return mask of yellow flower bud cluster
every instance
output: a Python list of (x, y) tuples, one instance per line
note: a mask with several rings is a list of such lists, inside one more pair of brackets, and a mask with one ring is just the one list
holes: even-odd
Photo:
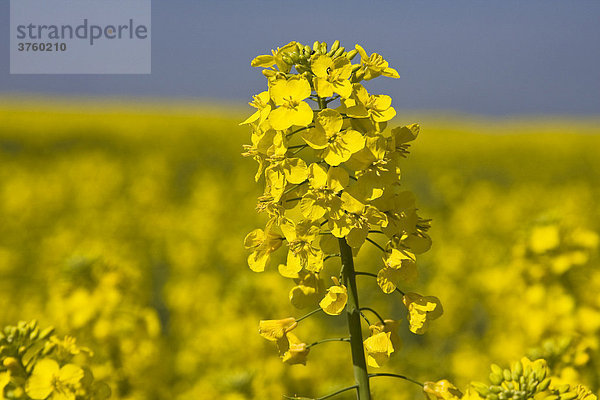
[(0, 333), (0, 398), (29, 400), (56, 399), (66, 400), (85, 399), (101, 400), (110, 397), (111, 391), (108, 385), (101, 381), (95, 380), (90, 368), (90, 358), (92, 353), (89, 349), (77, 345), (75, 339), (71, 337), (60, 339), (54, 335), (54, 328), (40, 329), (36, 320), (28, 322), (20, 321), (17, 326), (6, 326)]
[(573, 386), (566, 384), (555, 385), (546, 361), (541, 358), (533, 361), (525, 357), (508, 368), (504, 369), (493, 363), (489, 377), (490, 385), (475, 381), (471, 386), (479, 398), (490, 400), (505, 400), (509, 399), (522, 400), (530, 399), (541, 400), (597, 400), (597, 397), (582, 385)]

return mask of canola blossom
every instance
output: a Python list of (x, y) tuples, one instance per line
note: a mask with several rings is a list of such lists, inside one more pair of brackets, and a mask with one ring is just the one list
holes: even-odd
[[(245, 247), (253, 252), (248, 256), (248, 265), (254, 272), (262, 272), (269, 267), (270, 255), (284, 244), (288, 248), (286, 262), (278, 267), (279, 274), (287, 278), (312, 277), (312, 285), (299, 284), (292, 289), (289, 297), (292, 305), (301, 308), (317, 300), (320, 309), (327, 315), (337, 316), (346, 310), (358, 397), (362, 400), (370, 400), (368, 366), (379, 369), (400, 344), (389, 324), (373, 326), (373, 335), (362, 341), (361, 321), (353, 257), (368, 240), (383, 251), (383, 264), (375, 279), (382, 291), (389, 294), (417, 277), (415, 254), (425, 251), (415, 237), (427, 240), (428, 221), (419, 217), (413, 203), (399, 200), (410, 196), (400, 186), (400, 163), (408, 153), (408, 143), (417, 137), (420, 128), (415, 124), (387, 130), (387, 124), (396, 114), (389, 96), (369, 93), (360, 82), (383, 76), (398, 78), (398, 73), (378, 54), (367, 55), (360, 45), (348, 53), (337, 41), (328, 49), (325, 43), (315, 42), (312, 49), (294, 41), (267, 55), (259, 56), (251, 62), (252, 66), (266, 68), (263, 72), (268, 82), (268, 91), (256, 95), (250, 105), (259, 109), (244, 121), (251, 129), (251, 145), (245, 146), (245, 156), (250, 156), (260, 164), (255, 180), (264, 177), (264, 193), (258, 200), (257, 211), (267, 214), (266, 228), (253, 230), (246, 236)], [(288, 323), (296, 327), (300, 320), (261, 321), (260, 334), (268, 340), (277, 341), (282, 360), (287, 363), (307, 363), (308, 348), (285, 328)], [(441, 316), (442, 308), (438, 299), (433, 303), (417, 295), (404, 295), (411, 332), (423, 334), (430, 321)], [(340, 281), (333, 276), (334, 285), (325, 290), (316, 286), (327, 258), (335, 257), (338, 252), (341, 258)], [(357, 53), (361, 56), (361, 64), (351, 64)], [(387, 239), (380, 244), (382, 238), (372, 239), (377, 233)], [(306, 100), (312, 100), (315, 108), (309, 106)]]

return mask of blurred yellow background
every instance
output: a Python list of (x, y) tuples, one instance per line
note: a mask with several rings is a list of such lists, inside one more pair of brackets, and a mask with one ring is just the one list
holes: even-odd
[[(144, 103), (57, 99), (0, 98), (0, 325), (36, 318), (42, 326), (51, 325), (94, 351), (95, 376), (109, 381), (115, 399), (276, 399), (283, 393), (317, 396), (352, 383), (350, 355), (343, 343), (328, 343), (312, 349), (307, 366), (281, 364), (273, 344), (257, 335), (258, 320), (305, 315), (285, 301), (292, 284), (273, 269), (257, 275), (247, 268), (243, 236), (266, 222), (253, 210), (261, 186), (254, 183), (254, 162), (239, 155), (249, 139), (248, 129), (237, 125), (250, 111), (189, 103)], [(400, 112), (394, 125), (418, 122), (422, 130), (403, 166), (403, 187), (416, 193), (420, 216), (432, 219), (433, 248), (418, 259), (420, 275), (413, 290), (440, 297), (445, 313), (422, 338), (408, 332), (400, 296), (384, 295), (373, 281), (361, 280), (361, 305), (375, 307), (387, 317), (404, 320), (402, 348), (385, 369), (423, 381), (447, 378), (462, 388), (472, 380), (486, 380), (491, 361), (503, 366), (525, 355), (547, 358), (554, 373), (567, 383), (582, 383), (599, 392), (600, 273), (598, 251), (600, 227), (600, 121), (592, 118), (488, 119), (459, 115), (404, 115)], [(320, 315), (305, 321), (298, 329), (307, 342), (345, 334), (345, 318)], [(419, 388), (405, 382), (383, 379), (372, 382), (377, 399), (420, 398)], [(378, 251), (365, 246), (356, 262), (361, 270), (376, 272), (381, 261)]]

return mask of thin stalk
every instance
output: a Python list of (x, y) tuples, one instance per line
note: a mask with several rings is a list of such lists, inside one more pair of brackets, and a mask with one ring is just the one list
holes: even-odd
[[(358, 276), (369, 276), (375, 278), (379, 277), (376, 274), (372, 273), (359, 271), (355, 271), (355, 275)], [(403, 296), (404, 296), (404, 292), (398, 288), (396, 288), (395, 291), (399, 293)]]
[(367, 241), (371, 243), (385, 253), (387, 251), (384, 248), (377, 243), (371, 239), (370, 238), (366, 238)]
[(373, 309), (369, 307), (361, 307), (361, 309), (359, 310), (363, 311), (363, 310), (372, 312), (381, 322), (383, 324), (385, 323), (383, 319), (379, 313)]
[(361, 316), (367, 324), (369, 326), (373, 325), (371, 323), (364, 313), (360, 310), (359, 311), (359, 312)]
[(339, 341), (337, 342), (350, 342), (350, 338), (349, 338), (343, 337), (345, 338), (329, 338), (320, 340), (310, 344), (305, 347), (308, 348), (324, 343), (329, 342)]
[(324, 396), (313, 399), (309, 399), (302, 397), (296, 397), (298, 396), (290, 397), (285, 395), (283, 396), (285, 399), (296, 400), (302, 399), (309, 400), (325, 400), (332, 397), (347, 391), (358, 388), (357, 387), (357, 385), (351, 385), (353, 386), (346, 387), (334, 392)]
[(421, 387), (425, 385), (417, 381), (402, 375), (389, 373), (372, 373), (374, 374), (369, 374), (369, 378), (376, 377), (391, 377), (403, 379), (407, 381), (415, 384)]
[(299, 322), (306, 318), (307, 318), (312, 315), (318, 312), (322, 311), (322, 308), (318, 308), (301, 317), (297, 319), (296, 318), (296, 322)]

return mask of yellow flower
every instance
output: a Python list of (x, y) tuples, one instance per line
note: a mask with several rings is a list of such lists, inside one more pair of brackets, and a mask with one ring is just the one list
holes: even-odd
[(406, 293), (403, 297), (403, 301), (409, 312), (408, 319), (410, 324), (409, 329), (412, 332), (416, 334), (422, 334), (426, 332), (430, 321), (439, 318), (443, 313), (443, 308), (438, 298), (433, 296), (422, 296), (416, 293)]
[(313, 112), (310, 106), (303, 100), (310, 96), (311, 90), (309, 82), (303, 77), (298, 76), (287, 79), (282, 78), (274, 80), (270, 85), (269, 90), (270, 97), (278, 108), (271, 111), (268, 118), (273, 129), (280, 130), (284, 130), (294, 125), (303, 126), (307, 126), (313, 121)]
[(284, 337), (277, 342), (281, 359), (284, 363), (292, 365), (295, 364), (301, 364), (306, 365), (307, 357), (309, 353), (310, 349), (307, 344), (302, 342), (292, 333), (287, 333)]
[(280, 226), (288, 243), (289, 248), (288, 252), (286, 265), (278, 270), (284, 277), (296, 277), (299, 272), (304, 268), (313, 272), (319, 272), (323, 266), (323, 254), (319, 247), (319, 227), (314, 225), (309, 221), (304, 220), (296, 224), (289, 219), (285, 219)]
[(390, 120), (396, 115), (396, 111), (391, 105), (391, 97), (386, 95), (370, 95), (364, 87), (357, 83), (353, 85), (353, 94), (347, 99), (341, 99), (342, 104), (339, 109), (341, 112), (346, 113), (349, 117), (358, 118), (369, 118), (374, 122), (385, 122)]
[(84, 376), (84, 371), (79, 367), (73, 364), (67, 364), (60, 368), (56, 361), (46, 358), (37, 362), (31, 375), (27, 381), (26, 386), (26, 391), (29, 397), (35, 400), (49, 399), (60, 400), (75, 400), (76, 392), (81, 380)]
[(323, 149), (323, 157), (327, 163), (332, 166), (337, 166), (343, 162), (347, 161), (352, 155), (362, 149), (365, 144), (365, 138), (358, 131), (350, 129), (344, 130), (340, 132), (343, 124), (343, 119), (339, 112), (332, 109), (328, 109), (320, 111), (316, 118), (315, 127), (302, 133), (302, 137), (309, 146), (318, 150)]
[(586, 387), (582, 385), (577, 385), (575, 389), (577, 396), (574, 400), (597, 400), (597, 395), (593, 394), (591, 390)]
[(337, 194), (342, 191), (349, 181), (349, 176), (345, 169), (338, 167), (329, 168), (326, 172), (325, 168), (313, 162), (309, 167), (308, 172), (309, 190), (303, 197), (300, 203), (300, 208), (304, 217), (311, 221), (317, 221), (327, 213), (338, 215), (341, 206), (341, 202), (340, 198)]
[(395, 351), (394, 347), (390, 338), (391, 334), (390, 332), (380, 332), (372, 335), (363, 342), (365, 350), (367, 354), (367, 364), (372, 367), (379, 368), (385, 364), (389, 359), (390, 355)]
[(345, 57), (340, 57), (334, 60), (330, 55), (321, 54), (311, 60), (311, 69), (315, 75), (314, 82), (315, 89), (319, 97), (328, 97), (332, 96), (334, 92), (345, 98), (349, 97), (352, 91), (352, 86), (348, 79), (350, 78), (352, 71), (352, 66), (349, 60)]
[(254, 58), (251, 62), (251, 66), (256, 67), (261, 67), (268, 68), (275, 64), (276, 64), (279, 71), (286, 73), (290, 71), (292, 65), (288, 63), (283, 60), (283, 56), (289, 54), (297, 49), (297, 44), (294, 40), (283, 47), (276, 50), (272, 50), (272, 55), (260, 55)]
[(424, 382), (424, 391), (426, 395), (429, 400), (459, 400), (463, 396), (461, 392), (451, 383), (447, 380), (441, 380), (437, 382)]
[(270, 97), (268, 91), (263, 91), (257, 95), (253, 96), (253, 101), (248, 104), (258, 110), (244, 121), (240, 123), (240, 125), (247, 124), (258, 121), (259, 125), (263, 123), (267, 118), (271, 110)]
[(326, 296), (320, 301), (319, 305), (323, 310), (326, 314), (333, 315), (339, 315), (344, 309), (346, 305), (348, 296), (347, 293), (347, 289), (344, 285), (340, 285), (336, 277), (332, 277), (333, 283), (334, 281), (334, 286), (329, 287)]
[(375, 324), (370, 326), (371, 334), (372, 336), (381, 333), (390, 333), (390, 338), (394, 352), (398, 352), (401, 347), (401, 341), (400, 337), (398, 333), (398, 329), (400, 322), (395, 320), (387, 319), (382, 322), (378, 322)]
[(283, 195), (287, 184), (298, 184), (306, 180), (308, 172), (308, 169), (305, 161), (299, 158), (287, 158), (283, 156), (279, 156), (268, 159), (273, 162), (265, 171), (265, 177), (266, 181), (265, 190), (265, 196), (273, 197), (273, 201), (279, 201)]
[(345, 237), (348, 244), (354, 248), (360, 248), (366, 239), (371, 226), (383, 227), (387, 226), (387, 217), (373, 206), (365, 204), (357, 199), (357, 196), (346, 191), (341, 193), (342, 209), (345, 213), (338, 218), (332, 215), (329, 224), (331, 229), (331, 233), (338, 238)]
[(400, 77), (398, 73), (395, 69), (389, 67), (389, 63), (380, 55), (376, 53), (371, 54), (371, 56), (368, 56), (365, 50), (358, 44), (354, 47), (359, 53), (361, 57), (361, 62), (362, 66), (360, 71), (364, 72), (363, 80), (369, 80), (375, 78), (381, 75), (394, 78), (398, 78)]
[(261, 320), (259, 323), (259, 334), (267, 340), (275, 342), (284, 338), (285, 334), (293, 329), (297, 326), (297, 321), (292, 317), (278, 320)]
[(247, 258), (250, 269), (256, 272), (263, 272), (267, 264), (270, 259), (270, 254), (276, 250), (282, 245), (283, 239), (279, 234), (274, 231), (275, 225), (273, 220), (270, 220), (267, 224), (264, 231), (261, 229), (255, 229), (246, 236), (244, 243), (246, 250), (252, 250), (252, 253)]
[(303, 308), (316, 305), (319, 301), (319, 297), (324, 291), (324, 284), (322, 279), (319, 279), (318, 275), (312, 272), (302, 270), (299, 274), (298, 278), (294, 279), (297, 285), (292, 288), (289, 293), (289, 297), (291, 304), (298, 308)]
[(4, 394), (4, 390), (6, 386), (10, 382), (11, 376), (9, 371), (5, 371), (5, 372), (0, 373), (0, 400), (4, 400), (5, 398)]
[(377, 276), (377, 281), (384, 293), (392, 293), (396, 288), (400, 281), (410, 282), (417, 278), (417, 270), (414, 255), (406, 251), (401, 251), (396, 249), (392, 249), (390, 254), (385, 258), (383, 259), (385, 267), (380, 270)]

